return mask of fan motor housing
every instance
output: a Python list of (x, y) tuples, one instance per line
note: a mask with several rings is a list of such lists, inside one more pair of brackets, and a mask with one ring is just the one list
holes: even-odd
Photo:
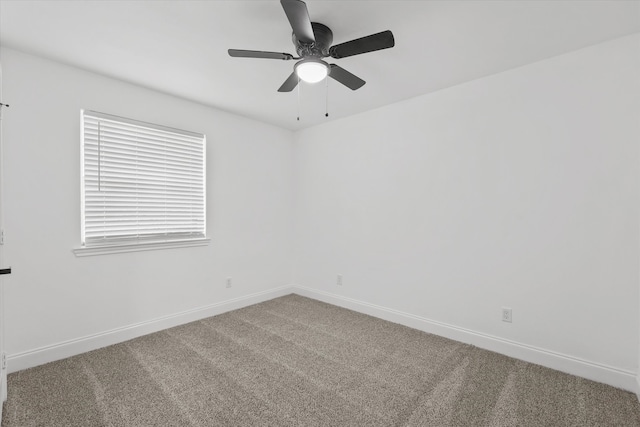
[(300, 57), (325, 57), (329, 56), (329, 48), (331, 47), (333, 40), (333, 34), (329, 27), (317, 22), (313, 22), (311, 23), (314, 34), (315, 43), (307, 44), (300, 42), (294, 34), (291, 37), (297, 52)]

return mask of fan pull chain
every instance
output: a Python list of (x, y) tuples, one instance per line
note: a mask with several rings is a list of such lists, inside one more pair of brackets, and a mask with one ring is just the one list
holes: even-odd
[(301, 84), (300, 79), (298, 76), (297, 95), (297, 121), (301, 120), (300, 119), (300, 88)]
[(329, 116), (328, 109), (329, 88), (329, 82), (328, 77), (329, 76), (325, 77), (326, 85), (326, 90), (325, 109), (325, 117), (327, 117)]

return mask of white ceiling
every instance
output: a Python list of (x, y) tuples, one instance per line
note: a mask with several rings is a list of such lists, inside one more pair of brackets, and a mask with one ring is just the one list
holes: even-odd
[(396, 42), (395, 48), (332, 61), (362, 78), (368, 83), (355, 92), (329, 79), (329, 119), (325, 118), (325, 84), (302, 85), (300, 95), (301, 121), (296, 121), (298, 110), (298, 92), (278, 93), (277, 89), (292, 72), (294, 61), (235, 58), (228, 57), (227, 48), (296, 53), (291, 42), (291, 29), (278, 0), (250, 1), (20, 1), (0, 0), (0, 41), (2, 45), (49, 58), (289, 129), (298, 129), (393, 103), (618, 37), (640, 31), (640, 1), (355, 1), (308, 0), (307, 5), (311, 19), (329, 26), (334, 34), (334, 44), (386, 30), (393, 30)]

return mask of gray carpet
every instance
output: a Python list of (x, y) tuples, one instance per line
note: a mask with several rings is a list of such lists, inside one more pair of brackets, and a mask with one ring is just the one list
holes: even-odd
[(8, 380), (10, 395), (4, 406), (2, 427), (59, 426), (69, 427), (130, 426), (423, 426), (640, 426), (640, 406), (634, 394), (562, 373), (296, 295), (290, 295), (10, 375)]

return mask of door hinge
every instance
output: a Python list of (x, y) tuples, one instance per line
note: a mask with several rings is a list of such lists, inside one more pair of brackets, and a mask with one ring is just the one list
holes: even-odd
[(4, 229), (0, 229), (0, 245), (4, 245), (5, 236), (4, 235)]
[(6, 370), (7, 364), (7, 362), (6, 353), (2, 353), (2, 362), (1, 360), (2, 366), (2, 370)]

